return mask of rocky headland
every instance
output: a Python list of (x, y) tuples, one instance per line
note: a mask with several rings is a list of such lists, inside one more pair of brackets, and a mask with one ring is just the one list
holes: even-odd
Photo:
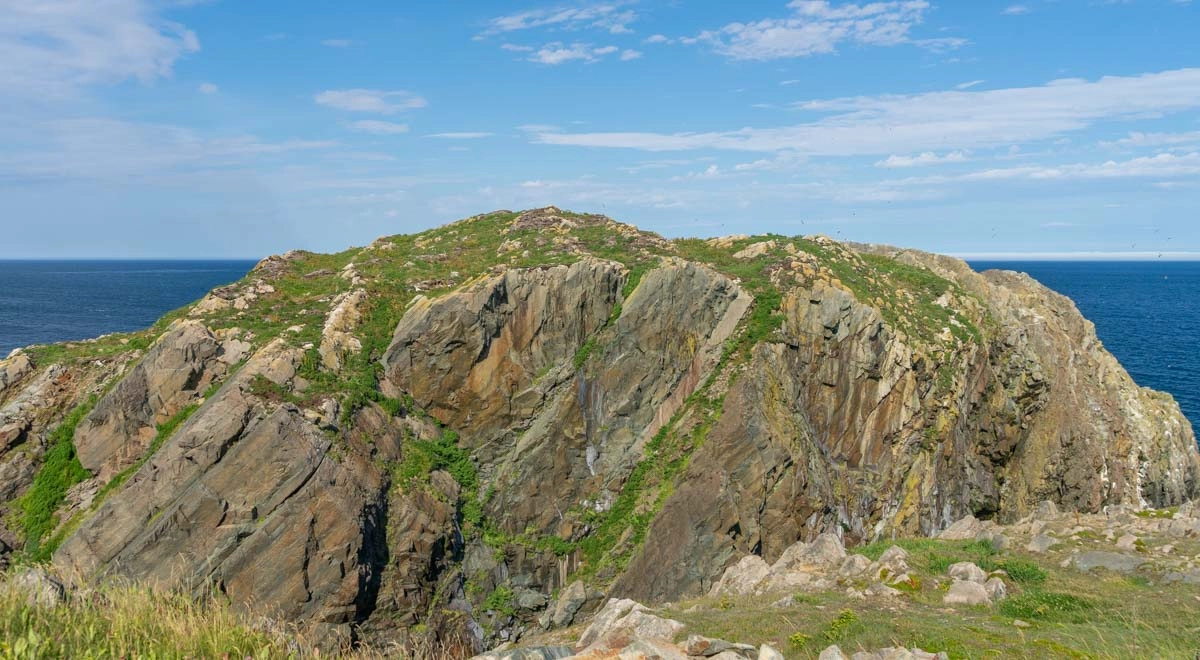
[[(567, 644), (539, 645), (589, 657), (761, 657), (867, 652), (886, 658), (959, 651), (911, 638), (859, 648), (850, 634), (871, 617), (854, 608), (1001, 611), (1002, 603), (1057, 591), (1015, 578), (1012, 561), (1067, 582), (1094, 570), (1167, 588), (1194, 607), (1200, 527), (1189, 503), (1200, 491), (1200, 461), (1192, 428), (1170, 396), (1136, 386), (1070, 301), (1020, 273), (973, 271), (959, 260), (908, 250), (806, 237), (758, 236), (669, 240), (610, 219), (550, 209), (480, 215), (421, 234), (389, 237), (333, 255), (293, 252), (265, 259), (242, 280), (172, 313), (147, 331), (17, 351), (0, 365), (0, 556), (25, 564), (43, 562), (76, 586), (120, 580), (199, 595), (215, 592), (254, 615), (297, 625), (324, 647), (431, 648), (462, 658), (505, 644), (524, 649), (546, 636), (579, 634)], [(777, 631), (724, 642), (712, 622), (735, 611), (777, 613), (841, 630), (835, 635)], [(1020, 634), (1071, 647), (1036, 618), (1004, 615), (1013, 620), (1035, 619)]]

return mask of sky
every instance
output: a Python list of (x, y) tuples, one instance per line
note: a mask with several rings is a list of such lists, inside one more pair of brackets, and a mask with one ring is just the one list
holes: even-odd
[(671, 237), (773, 232), (892, 244), (970, 257), (1199, 258), (1200, 238), (1200, 3), (1181, 0), (942, 0), (712, 2), (683, 0), (467, 2), (216, 0), (0, 0), (0, 258), (255, 258), (296, 248), (333, 252), (387, 235), (416, 232), (484, 211), (552, 206), (607, 215)]

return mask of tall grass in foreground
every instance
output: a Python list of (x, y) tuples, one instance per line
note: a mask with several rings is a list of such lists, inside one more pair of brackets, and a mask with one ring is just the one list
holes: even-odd
[(283, 641), (254, 630), (228, 608), (215, 603), (203, 604), (183, 595), (153, 592), (143, 587), (106, 587), (54, 607), (37, 606), (28, 603), (26, 594), (5, 584), (0, 586), (0, 658), (222, 658), (269, 658), (286, 657), (290, 654)]
[(183, 594), (152, 590), (146, 587), (107, 585), (75, 594), (54, 608), (31, 603), (27, 593), (8, 584), (8, 576), (0, 572), (0, 660), (30, 660), (46, 658), (95, 659), (127, 658), (131, 659), (222, 658), (229, 660), (279, 658), (327, 658), (338, 657), (368, 660), (385, 657), (418, 660), (452, 660), (457, 657), (432, 639), (420, 637), (382, 647), (363, 646), (341, 651), (319, 650), (305, 634), (288, 626), (271, 625), (271, 632), (258, 627), (218, 599), (198, 600)]

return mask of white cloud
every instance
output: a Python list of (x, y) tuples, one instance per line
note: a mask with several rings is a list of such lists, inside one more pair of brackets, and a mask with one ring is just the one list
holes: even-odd
[(529, 57), (530, 61), (548, 65), (557, 65), (572, 61), (594, 62), (607, 55), (617, 52), (618, 48), (614, 46), (594, 47), (589, 44), (581, 43), (573, 43), (568, 45), (558, 41), (544, 45)]
[(189, 129), (171, 125), (135, 123), (101, 118), (87, 118), (38, 122), (20, 126), (22, 133), (36, 137), (37, 148), (27, 152), (9, 151), (0, 156), (0, 181), (49, 180), (122, 180), (163, 178), (184, 172), (237, 168), (258, 160), (300, 151), (323, 150), (338, 146), (336, 142), (320, 140), (290, 140), (270, 143), (250, 135), (210, 139)]
[(954, 89), (961, 90), (965, 90), (979, 85), (985, 82), (984, 80), (973, 80), (956, 85)]
[(832, 52), (843, 42), (861, 45), (888, 46), (909, 43), (936, 50), (943, 50), (963, 46), (967, 41), (958, 37), (918, 40), (910, 39), (909, 31), (923, 20), (930, 3), (924, 0), (897, 0), (864, 4), (843, 4), (834, 6), (826, 0), (795, 0), (787, 5), (795, 12), (790, 18), (766, 19), (748, 23), (731, 23), (717, 30), (705, 31), (685, 42), (691, 43), (700, 42), (710, 44), (716, 52), (736, 60), (765, 60), (808, 56)]
[(347, 124), (350, 128), (357, 131), (380, 135), (391, 135), (407, 133), (410, 130), (407, 124), (376, 120), (360, 120)]
[(353, 41), (348, 39), (328, 39), (321, 41), (321, 44), (328, 47), (339, 48), (345, 48), (353, 45)]
[(801, 83), (802, 81), (798, 79), (789, 79), (778, 82), (780, 86), (792, 86)]
[(647, 44), (667, 44), (672, 43), (675, 41), (662, 34), (653, 34), (642, 41)]
[(614, 2), (586, 6), (533, 9), (490, 19), (483, 34), (485, 36), (538, 28), (557, 29), (571, 31), (586, 29), (599, 29), (614, 34), (623, 34), (631, 31), (628, 25), (637, 19), (637, 13), (631, 10), (621, 9), (629, 2)]
[(1126, 137), (1110, 142), (1102, 142), (1101, 146), (1132, 147), (1155, 147), (1200, 144), (1200, 131), (1191, 131), (1178, 133), (1154, 133), (1132, 132)]
[(529, 46), (509, 43), (501, 44), (500, 48), (507, 51), (516, 52), (530, 52), (534, 50), (534, 48)]
[(365, 89), (324, 90), (314, 96), (315, 102), (321, 105), (354, 112), (368, 112), (380, 114), (393, 114), (400, 111), (426, 107), (427, 103), (424, 98), (406, 91), (385, 91)]
[(525, 133), (541, 134), (548, 133), (556, 133), (562, 131), (562, 127), (557, 125), (547, 124), (524, 124), (516, 127), (516, 129)]
[(446, 132), (427, 135), (425, 137), (431, 138), (450, 139), (479, 139), (493, 136), (493, 133), (487, 132)]
[(36, 96), (65, 94), (82, 85), (119, 82), (131, 78), (146, 82), (169, 76), (178, 58), (201, 48), (196, 35), (181, 24), (165, 20), (158, 16), (155, 4), (146, 0), (108, 0), (104, 2), (73, 0), (0, 1), (0, 86), (7, 96), (20, 92)]
[(204, 94), (209, 95), (215, 94), (219, 91), (219, 87), (215, 84), (209, 82), (205, 82), (200, 84), (197, 88), (198, 91)]
[(605, 132), (587, 133), (537, 132), (535, 141), (548, 144), (639, 149), (649, 151), (679, 151), (697, 149), (716, 149), (767, 152), (793, 150), (801, 154), (833, 156), (874, 155), (999, 147), (1016, 143), (1059, 137), (1064, 133), (1084, 129), (1098, 122), (1133, 118), (1154, 114), (1166, 114), (1200, 108), (1200, 67), (1124, 77), (1107, 77), (1094, 81), (1074, 79), (1053, 81), (1042, 86), (974, 91), (954, 91), (816, 100), (796, 104), (799, 109), (831, 114), (818, 120), (789, 126), (696, 133)]
[(887, 159), (876, 162), (874, 166), (884, 168), (906, 168), (950, 163), (963, 162), (967, 160), (966, 154), (961, 151), (955, 151), (940, 155), (928, 151), (912, 156), (891, 155)]
[(643, 53), (639, 51), (632, 49), (625, 49), (621, 54), (620, 59), (623, 61), (630, 61), (638, 59), (642, 57)]
[(1031, 10), (1027, 6), (1019, 4), (1015, 4), (1007, 7), (1002, 11), (1002, 14), (1007, 15), (1022, 15), (1027, 13)]

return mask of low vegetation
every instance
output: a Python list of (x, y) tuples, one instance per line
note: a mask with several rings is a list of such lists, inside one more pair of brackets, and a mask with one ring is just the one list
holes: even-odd
[[(1146, 658), (1194, 658), (1200, 650), (1200, 622), (1193, 617), (1200, 594), (1200, 586), (1164, 583), (1107, 572), (1087, 573), (1059, 566), (1057, 558), (1014, 551), (996, 551), (989, 543), (927, 539), (901, 539), (870, 544), (853, 551), (875, 559), (894, 543), (908, 550), (914, 588), (902, 589), (903, 595), (894, 599), (853, 599), (839, 590), (797, 594), (787, 606), (770, 606), (778, 597), (708, 597), (671, 604), (663, 614), (687, 624), (689, 632), (756, 645), (765, 643), (786, 651), (788, 658), (815, 658), (827, 646), (836, 643), (847, 653), (897, 646), (947, 652), (951, 658), (1064, 658), (1087, 659)], [(962, 607), (949, 610), (941, 602), (949, 581), (946, 568), (960, 561), (973, 561), (987, 570), (1005, 570), (1010, 596), (990, 607)]]
[(71, 411), (66, 417), (49, 435), (48, 446), (42, 465), (29, 489), (15, 504), (14, 509), (18, 515), (17, 526), (26, 542), (24, 551), (30, 560), (37, 561), (47, 561), (55, 548), (43, 542), (43, 538), (53, 530), (59, 521), (58, 510), (65, 500), (68, 488), (87, 479), (90, 475), (79, 462), (73, 442), (75, 429), (95, 405), (97, 398), (93, 396)]

